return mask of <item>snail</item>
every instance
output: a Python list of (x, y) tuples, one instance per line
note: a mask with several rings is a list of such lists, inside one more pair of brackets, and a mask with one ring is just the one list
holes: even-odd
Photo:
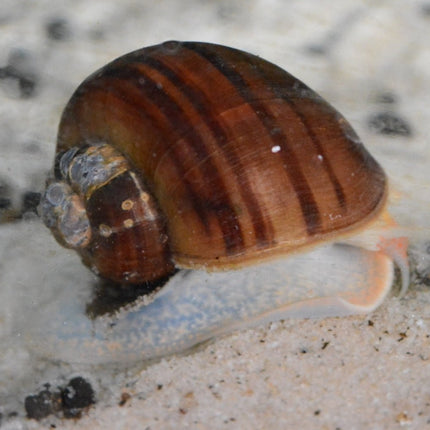
[(59, 126), (56, 158), (41, 204), (42, 219), (60, 244), (76, 250), (86, 266), (102, 277), (119, 284), (135, 285), (172, 277), (148, 305), (130, 311), (94, 339), (94, 329), (82, 314), (74, 324), (70, 317), (67, 334), (59, 335), (64, 324), (58, 323), (56, 337), (68, 337), (85, 343), (87, 349), (104, 357), (87, 359), (96, 361), (149, 358), (178, 351), (235, 328), (291, 316), (342, 315), (370, 311), (380, 304), (394, 282), (394, 262), (402, 269), (402, 295), (408, 287), (407, 238), (400, 234), (388, 211), (389, 189), (386, 175), (343, 116), (306, 85), (282, 69), (258, 57), (233, 48), (208, 43), (171, 41), (125, 54), (91, 75), (79, 86), (65, 108)]

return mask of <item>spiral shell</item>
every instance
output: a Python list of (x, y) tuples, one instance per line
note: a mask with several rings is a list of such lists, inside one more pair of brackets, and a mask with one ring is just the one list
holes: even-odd
[(387, 195), (386, 177), (382, 169), (366, 150), (349, 124), (335, 109), (300, 81), (278, 67), (258, 57), (232, 48), (200, 42), (167, 42), (122, 56), (93, 74), (80, 85), (65, 108), (59, 128), (55, 174), (49, 182), (43, 205), (44, 220), (61, 243), (77, 249), (86, 264), (102, 276), (121, 283), (139, 283), (159, 278), (173, 272), (174, 266), (220, 270), (242, 267), (327, 242), (338, 241), (355, 233), (381, 214)]

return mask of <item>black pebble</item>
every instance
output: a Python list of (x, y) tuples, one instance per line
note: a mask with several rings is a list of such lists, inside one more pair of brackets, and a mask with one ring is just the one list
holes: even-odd
[(430, 3), (425, 3), (421, 5), (421, 12), (425, 17), (429, 17), (430, 15)]
[(70, 29), (67, 21), (63, 18), (54, 18), (45, 24), (46, 33), (49, 39), (57, 41), (61, 41), (68, 40), (71, 35)]
[(9, 209), (11, 205), (11, 201), (10, 198), (6, 197), (0, 195), (0, 210)]
[(28, 98), (32, 97), (35, 91), (36, 87), (36, 79), (32, 76), (22, 76), (20, 77), (19, 78), (19, 83), (20, 93), (22, 98)]
[(52, 390), (49, 383), (45, 384), (44, 388), (37, 394), (27, 396), (24, 401), (27, 418), (41, 420), (46, 417), (53, 414), (61, 417), (61, 411), (64, 418), (80, 418), (83, 410), (95, 403), (95, 394), (90, 383), (81, 377), (76, 377), (71, 379), (65, 387), (58, 387), (54, 390)]
[(306, 52), (312, 55), (318, 56), (322, 56), (327, 54), (327, 48), (321, 44), (312, 44), (306, 47)]
[(388, 111), (374, 114), (368, 120), (368, 125), (369, 129), (379, 134), (397, 136), (403, 136), (408, 137), (412, 135), (411, 127), (409, 125), (406, 121), (393, 112)]
[(49, 384), (46, 384), (45, 388), (36, 395), (30, 395), (25, 398), (25, 408), (27, 415), (27, 417), (31, 419), (40, 420), (54, 413), (58, 412), (61, 408), (61, 400), (60, 393), (55, 391), (51, 392)]
[(376, 95), (375, 100), (377, 103), (386, 104), (394, 104), (397, 102), (397, 98), (396, 95), (390, 92), (383, 92)]
[(5, 67), (0, 67), (0, 79), (17, 81), (21, 98), (29, 98), (35, 95), (38, 84), (38, 77), (34, 69), (34, 66), (30, 55), (24, 50), (17, 49), (19, 50), (12, 50), (9, 55), (8, 63)]
[(12, 206), (12, 189), (8, 183), (0, 178), (0, 223), (7, 222), (16, 218), (16, 214)]
[(28, 191), (23, 194), (22, 201), (22, 211), (23, 213), (28, 212), (32, 212), (37, 213), (37, 208), (40, 202), (41, 197), (41, 193), (30, 191)]
[(93, 390), (91, 384), (81, 377), (75, 377), (69, 381), (68, 385), (63, 389), (61, 394), (64, 416), (67, 418), (75, 418), (81, 416), (82, 409), (90, 406), (95, 403), (95, 395)]

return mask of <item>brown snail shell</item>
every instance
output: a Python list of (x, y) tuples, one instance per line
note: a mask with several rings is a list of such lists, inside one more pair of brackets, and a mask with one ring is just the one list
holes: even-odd
[[(323, 242), (331, 242), (351, 235), (381, 214), (387, 195), (386, 177), (382, 169), (366, 150), (349, 124), (335, 109), (300, 81), (282, 69), (258, 57), (229, 47), (199, 42), (167, 42), (122, 56), (93, 74), (79, 86), (64, 110), (58, 134), (56, 177), (50, 179), (42, 206), (44, 220), (61, 243), (77, 249), (86, 264), (102, 276), (121, 283), (140, 283), (160, 278), (172, 272), (175, 266), (219, 270), (241, 267)], [(110, 173), (99, 177), (105, 165)]]

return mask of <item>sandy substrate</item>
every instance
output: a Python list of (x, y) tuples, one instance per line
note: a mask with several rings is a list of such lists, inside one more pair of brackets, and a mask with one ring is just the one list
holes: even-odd
[[(430, 2), (394, 0), (374, 3), (353, 0), (187, 1), (156, 1), (3, 1), (0, 9), (0, 197), (9, 203), (7, 211), (1, 210), (0, 247), (0, 427), (6, 429), (79, 428), (132, 428), (165, 429), (172, 428), (363, 429), (430, 428), (430, 300), (428, 275), (430, 264), (430, 163), (430, 46)], [(399, 196), (393, 212), (412, 234), (413, 283), (404, 299), (392, 294), (379, 309), (366, 316), (276, 322), (233, 334), (204, 345), (186, 355), (163, 358), (158, 362), (123, 368), (100, 368), (36, 358), (23, 340), (27, 329), (39, 321), (34, 315), (48, 311), (47, 304), (72, 285), (91, 286), (93, 279), (74, 254), (58, 246), (32, 211), (32, 201), (42, 189), (54, 152), (55, 135), (61, 111), (74, 89), (89, 74), (122, 53), (170, 39), (210, 41), (241, 48), (275, 62), (319, 92), (347, 117), (372, 153), (386, 169)], [(23, 401), (48, 383), (55, 389), (77, 375), (87, 379), (95, 391), (96, 404), (84, 412), (78, 423), (52, 414), (40, 422), (27, 419)], [(11, 223), (4, 219), (23, 213), (22, 220)]]

